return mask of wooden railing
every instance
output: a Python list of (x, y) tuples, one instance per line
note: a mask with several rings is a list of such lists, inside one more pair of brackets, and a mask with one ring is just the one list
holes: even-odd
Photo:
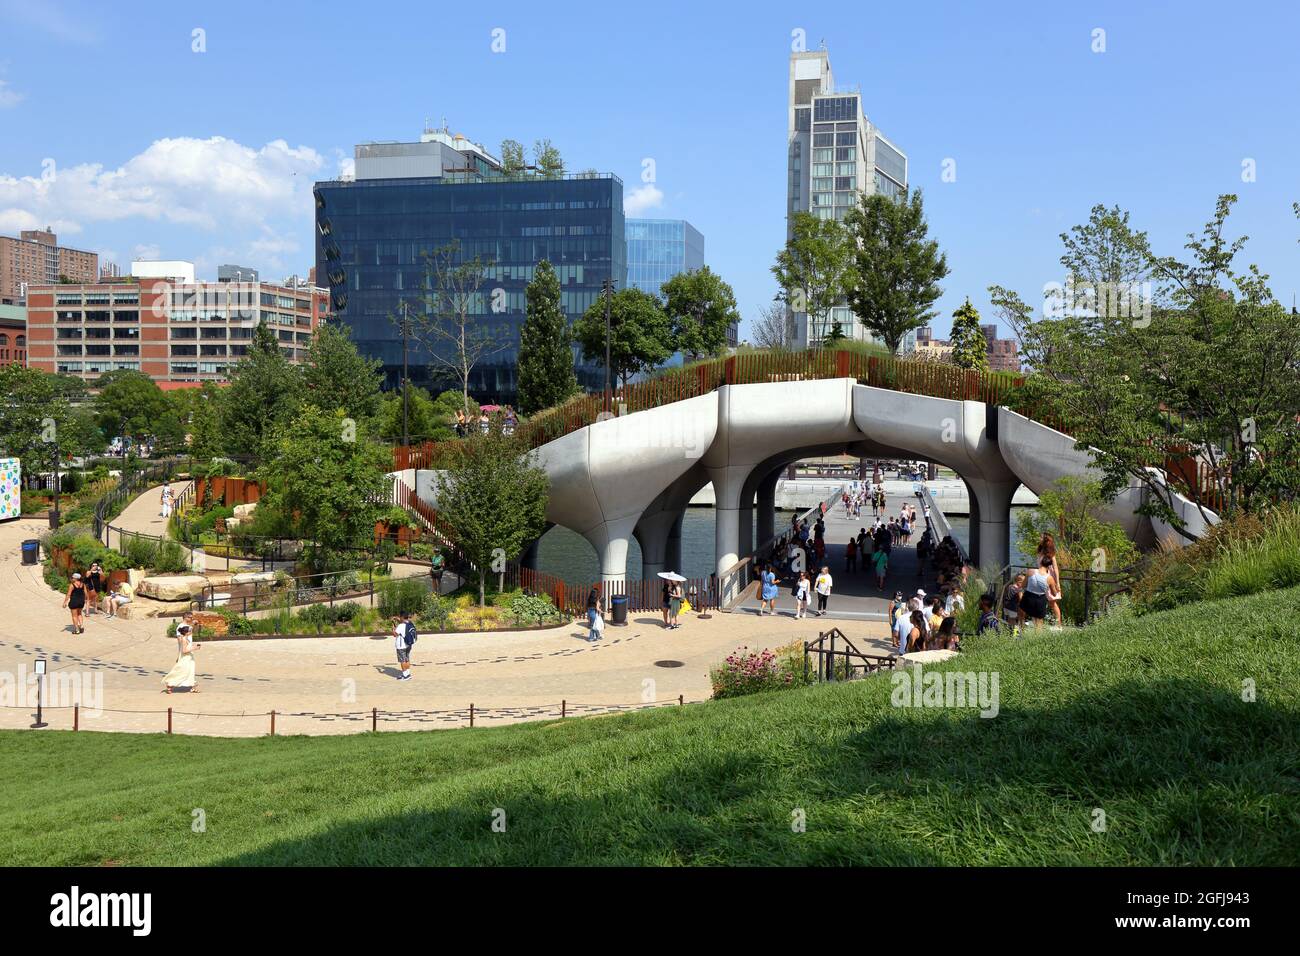
[[(619, 415), (642, 411), (705, 395), (724, 385), (852, 378), (865, 385), (932, 397), (1008, 404), (1025, 377), (1007, 372), (982, 372), (939, 363), (910, 361), (847, 350), (816, 349), (796, 352), (749, 352), (706, 361), (617, 389), (613, 394), (581, 395), (556, 408), (541, 412), (517, 427), (517, 433), (531, 449), (595, 423), (602, 413)], [(446, 452), (455, 446), (456, 440), (394, 447), (393, 469), (437, 467)]]

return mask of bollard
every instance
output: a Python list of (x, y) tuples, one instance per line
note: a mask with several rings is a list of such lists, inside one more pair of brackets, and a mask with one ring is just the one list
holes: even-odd
[(273, 736), (275, 735), (275, 721), (276, 713), (273, 709), (270, 713), (270, 735)]
[(73, 728), (74, 732), (79, 730), (79, 704), (74, 704), (74, 724)]
[(684, 696), (683, 694), (679, 694), (679, 706), (684, 706)]
[(372, 732), (377, 732), (377, 708), (372, 707)]
[(172, 708), (168, 706), (167, 713), (167, 733), (170, 734), (172, 733)]
[(567, 700), (562, 700), (561, 711), (561, 717), (564, 718), (567, 716)]
[(469, 715), (470, 727), (473, 728), (474, 724), (475, 710), (472, 702), (469, 707)]

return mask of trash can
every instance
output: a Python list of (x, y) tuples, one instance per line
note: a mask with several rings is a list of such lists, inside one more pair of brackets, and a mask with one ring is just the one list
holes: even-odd
[(612, 613), (611, 620), (612, 624), (618, 626), (626, 626), (627, 622), (628, 606), (628, 599), (626, 595), (616, 595), (611, 598), (610, 604)]
[(30, 539), (22, 542), (21, 547), (22, 565), (35, 565), (39, 563), (39, 540), (35, 539)]

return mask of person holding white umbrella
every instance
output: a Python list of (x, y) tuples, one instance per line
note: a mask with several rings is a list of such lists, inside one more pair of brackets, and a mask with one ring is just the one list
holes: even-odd
[(669, 600), (667, 628), (674, 629), (681, 626), (678, 620), (683, 598), (683, 591), (681, 585), (687, 578), (675, 572), (659, 572), (659, 576), (670, 582), (668, 592)]

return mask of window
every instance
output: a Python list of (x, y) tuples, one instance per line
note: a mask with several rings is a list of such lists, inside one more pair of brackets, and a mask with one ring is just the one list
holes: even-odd
[(832, 148), (827, 148), (814, 150), (814, 163), (824, 163), (833, 161), (834, 151)]
[(846, 132), (837, 132), (836, 137), (836, 146), (855, 146), (857, 141), (857, 136), (856, 131), (848, 131)]
[(837, 164), (836, 173), (837, 176), (852, 176), (856, 174), (856, 163), (852, 162), (842, 162)]
[(174, 345), (171, 346), (171, 354), (173, 357), (180, 356), (197, 356), (197, 345)]
[(129, 310), (125, 311), (118, 311), (114, 312), (113, 317), (115, 322), (124, 323), (134, 323), (139, 321), (139, 315), (138, 310)]
[(835, 158), (837, 162), (848, 161), (856, 161), (856, 149), (853, 147), (837, 147), (835, 153)]
[(839, 191), (854, 190), (855, 177), (851, 176), (845, 177), (837, 177), (835, 180), (835, 189)]
[(858, 100), (856, 96), (845, 96), (843, 97), (823, 97), (814, 101), (814, 121), (827, 121), (856, 120), (858, 112)]
[(196, 363), (178, 363), (174, 362), (170, 364), (170, 371), (172, 375), (194, 375), (198, 373), (198, 367)]
[(835, 133), (816, 133), (813, 137), (813, 147), (830, 147), (835, 145)]
[(181, 339), (194, 339), (197, 335), (197, 329), (193, 327), (174, 327), (170, 329), (170, 338), (174, 340)]
[(821, 177), (828, 177), (833, 175), (833, 163), (824, 163), (814, 164), (812, 170), (812, 174), (814, 178)]

